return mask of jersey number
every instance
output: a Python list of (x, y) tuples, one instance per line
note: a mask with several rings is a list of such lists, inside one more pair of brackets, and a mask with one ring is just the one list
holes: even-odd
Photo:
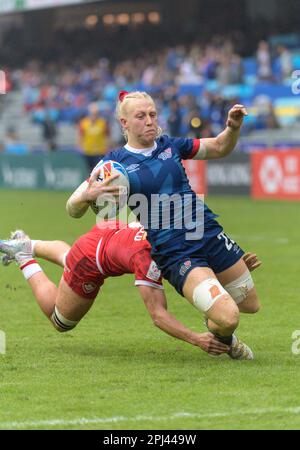
[(235, 243), (236, 242), (226, 236), (224, 232), (223, 232), (221, 233), (217, 236), (219, 240), (220, 240), (224, 239), (225, 241), (225, 245), (228, 251), (230, 251), (233, 247), (233, 246)]

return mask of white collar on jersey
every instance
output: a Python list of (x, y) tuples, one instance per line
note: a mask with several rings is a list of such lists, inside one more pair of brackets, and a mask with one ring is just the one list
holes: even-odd
[(123, 147), (130, 152), (138, 154), (141, 154), (145, 156), (151, 156), (153, 152), (153, 151), (157, 149), (157, 143), (155, 142), (152, 148), (137, 149), (132, 147), (127, 144)]

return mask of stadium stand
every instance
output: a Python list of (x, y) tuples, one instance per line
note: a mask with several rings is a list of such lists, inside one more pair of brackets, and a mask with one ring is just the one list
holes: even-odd
[[(205, 32), (191, 44), (190, 33), (181, 29), (174, 37), (165, 26), (145, 24), (141, 28), (116, 27), (110, 30), (97, 28), (72, 30), (62, 28), (51, 36), (50, 45), (40, 50), (37, 45), (32, 48), (33, 60), (24, 39), (19, 47), (15, 45), (16, 29), (9, 29), (4, 36), (4, 58), (12, 51), (14, 55), (14, 62), (9, 69), (13, 89), (8, 106), (1, 118), (0, 141), (4, 140), (5, 131), (16, 123), (18, 134), (31, 150), (43, 150), (42, 125), (46, 115), (58, 125), (57, 145), (59, 149), (77, 149), (76, 125), (86, 113), (89, 103), (96, 100), (103, 116), (109, 121), (112, 134), (112, 143), (117, 145), (122, 138), (114, 119), (114, 108), (116, 95), (119, 89), (136, 90), (147, 90), (154, 96), (160, 108), (163, 128), (168, 132), (174, 121), (171, 117), (176, 117), (176, 126), (179, 133), (184, 135), (217, 134), (222, 127), (229, 105), (235, 102), (245, 103), (250, 112), (243, 128), (244, 139), (264, 141), (266, 134), (276, 143), (279, 130), (290, 130), (300, 122), (300, 97), (292, 90), (292, 72), (300, 67), (300, 37), (299, 33), (269, 34), (270, 38), (266, 42), (257, 28), (255, 41), (249, 30), (211, 36)], [(300, 144), (300, 134), (293, 129), (291, 141)], [(121, 37), (126, 29), (126, 43)], [(23, 63), (16, 68), (15, 60)], [(167, 43), (162, 49), (160, 42)], [(149, 41), (149, 32), (153, 38)]]

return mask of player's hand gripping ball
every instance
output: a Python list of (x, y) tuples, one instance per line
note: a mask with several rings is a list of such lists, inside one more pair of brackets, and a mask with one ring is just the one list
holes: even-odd
[[(98, 197), (97, 200), (91, 203), (91, 207), (95, 214), (104, 219), (115, 219), (119, 213), (127, 204), (130, 186), (127, 173), (124, 167), (120, 163), (110, 160), (108, 161), (100, 161), (98, 165), (94, 168), (93, 172), (98, 171), (99, 173), (97, 181), (101, 183), (109, 181), (107, 186), (116, 186), (120, 187), (118, 195), (113, 195), (108, 192)], [(109, 180), (116, 175), (117, 173), (118, 176), (110, 181)]]

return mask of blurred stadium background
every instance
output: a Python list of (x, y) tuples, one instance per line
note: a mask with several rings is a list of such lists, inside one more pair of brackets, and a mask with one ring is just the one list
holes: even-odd
[[(192, 162), (186, 166), (196, 190), (209, 194), (209, 204), (221, 217), (221, 223), (245, 250), (257, 252), (264, 266), (253, 275), (263, 307), (257, 316), (240, 318), (239, 334), (255, 351), (255, 360), (249, 364), (235, 364), (224, 355), (216, 360), (196, 348), (175, 340), (155, 329), (128, 277), (108, 280), (95, 306), (74, 332), (58, 336), (37, 308), (30, 291), (13, 265), (0, 271), (1, 327), (7, 335), (7, 354), (1, 358), (0, 388), (1, 394), (0, 428), (163, 429), (299, 429), (299, 348), (291, 354), (292, 332), (299, 328), (298, 302), (299, 258), (299, 204), (281, 199), (300, 200), (300, 76), (296, 73), (300, 66), (299, 0), (165, 0), (157, 1), (11, 0), (0, 0), (0, 72), (0, 82), (6, 79), (0, 98), (0, 174), (1, 236), (7, 236), (13, 227), (22, 227), (34, 238), (74, 240), (95, 222), (91, 212), (78, 222), (65, 215), (65, 203), (70, 191), (85, 178), (89, 170), (80, 145), (79, 133), (91, 103), (96, 103), (107, 132), (101, 138), (106, 150), (120, 144), (122, 137), (113, 114), (118, 89), (144, 89), (154, 96), (159, 107), (162, 127), (168, 134), (190, 136), (214, 136), (223, 128), (228, 108), (235, 102), (243, 102), (249, 111), (237, 149), (231, 157), (207, 163)], [(205, 331), (201, 317), (165, 283), (170, 311), (193, 330)], [(41, 264), (51, 279), (59, 281), (61, 270), (45, 262)]]

